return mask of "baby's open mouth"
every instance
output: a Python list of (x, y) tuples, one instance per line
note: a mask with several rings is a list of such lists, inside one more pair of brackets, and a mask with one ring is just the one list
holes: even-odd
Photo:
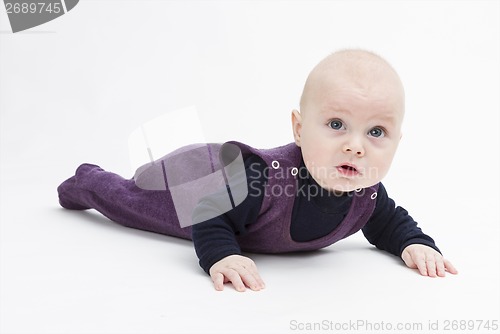
[(341, 165), (340, 167), (343, 169), (350, 171), (356, 171), (357, 173), (357, 169), (351, 166), (347, 165)]
[(343, 175), (348, 176), (355, 176), (360, 174), (360, 173), (355, 165), (347, 164), (349, 163), (345, 163), (337, 166), (337, 170)]

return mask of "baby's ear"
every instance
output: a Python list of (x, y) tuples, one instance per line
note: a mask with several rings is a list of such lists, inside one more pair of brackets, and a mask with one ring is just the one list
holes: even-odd
[(300, 147), (300, 138), (302, 123), (302, 117), (299, 111), (295, 109), (293, 109), (291, 114), (292, 126), (293, 133), (296, 145)]

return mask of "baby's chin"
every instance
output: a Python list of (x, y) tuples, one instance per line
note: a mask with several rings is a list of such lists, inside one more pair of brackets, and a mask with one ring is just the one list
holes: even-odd
[(320, 177), (316, 178), (313, 174), (311, 174), (313, 178), (319, 186), (325, 190), (337, 194), (349, 193), (355, 191), (359, 192), (362, 189), (370, 187), (380, 182), (380, 178), (366, 178), (364, 177), (350, 178), (335, 176), (328, 178)]
[(323, 185), (322, 187), (331, 192), (338, 193), (345, 193), (354, 192), (352, 191), (358, 192), (362, 189), (370, 187), (378, 183), (379, 181), (374, 181), (370, 182), (351, 182), (333, 183), (330, 185)]

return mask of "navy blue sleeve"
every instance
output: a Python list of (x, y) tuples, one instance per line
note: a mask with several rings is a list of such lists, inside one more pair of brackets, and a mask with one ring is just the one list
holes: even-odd
[[(246, 178), (248, 186), (248, 195), (241, 203), (231, 210), (223, 214), (197, 224), (193, 225), (192, 232), (192, 237), (196, 253), (199, 259), (199, 264), (207, 274), (212, 265), (225, 257), (232, 255), (241, 255), (241, 250), (235, 236), (245, 234), (247, 226), (256, 221), (261, 207), (264, 191), (263, 191), (266, 180), (264, 172), (266, 166), (262, 159), (256, 156), (251, 156), (245, 159)], [(198, 212), (205, 214), (213, 210), (217, 210), (217, 204), (223, 201), (217, 200), (218, 196), (227, 196), (227, 192), (222, 194), (214, 194), (203, 199), (197, 206), (193, 214), (195, 218)]]
[(384, 186), (380, 182), (377, 198), (376, 207), (372, 216), (368, 222), (362, 230), (367, 240), (378, 248), (400, 257), (405, 247), (411, 244), (421, 244), (426, 245), (440, 252), (433, 239), (429, 236), (423, 233), (417, 224), (404, 208), (395, 206), (395, 202), (389, 197)]

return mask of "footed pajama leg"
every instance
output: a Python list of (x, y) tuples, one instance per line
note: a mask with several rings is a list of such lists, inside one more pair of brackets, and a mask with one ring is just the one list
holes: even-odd
[(95, 209), (110, 219), (124, 226), (189, 239), (191, 238), (191, 227), (181, 228), (179, 223), (169, 191), (145, 190), (138, 188), (133, 180), (129, 180), (110, 172), (105, 171), (98, 166), (89, 164), (82, 164), (76, 171), (75, 175), (62, 183), (57, 189), (61, 206), (67, 209), (76, 210)]

